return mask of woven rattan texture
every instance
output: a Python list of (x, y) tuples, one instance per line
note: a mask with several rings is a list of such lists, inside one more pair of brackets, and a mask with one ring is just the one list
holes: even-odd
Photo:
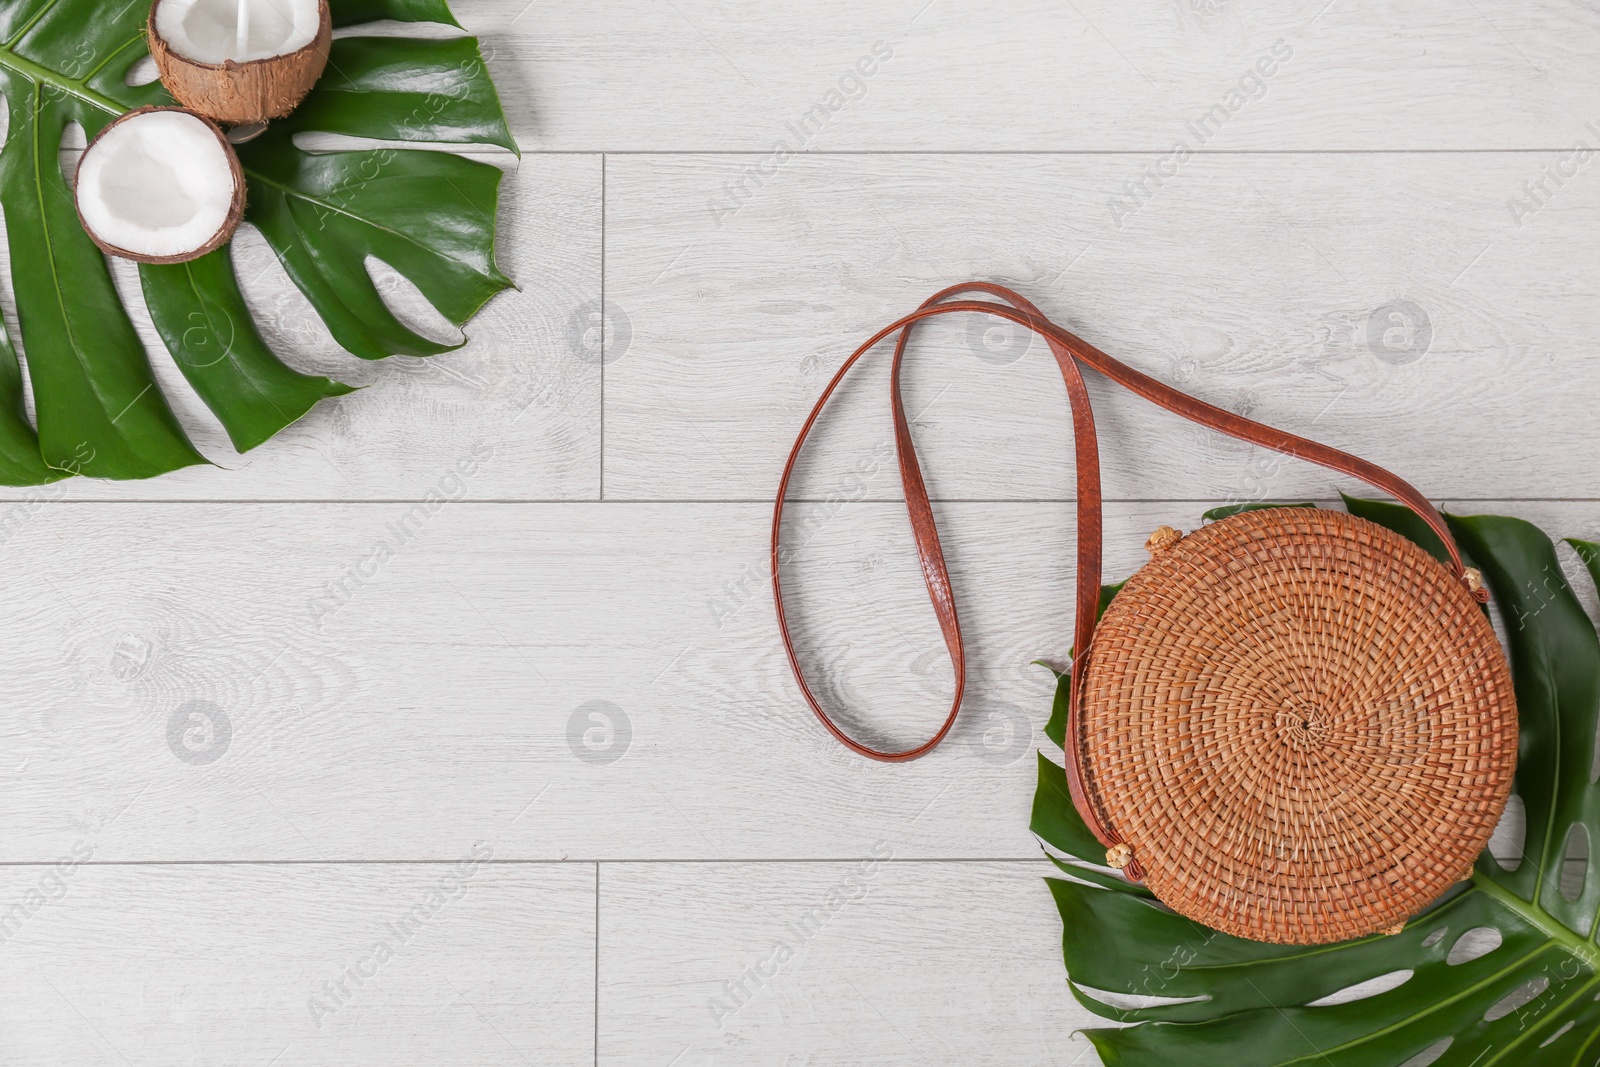
[(1156, 553), (1113, 600), (1093, 638), (1080, 719), (1088, 790), (1145, 868), (1150, 889), (1173, 910), (1226, 933), (1263, 941), (1312, 944), (1368, 935), (1402, 922), (1468, 875), (1504, 808), (1516, 762), (1517, 720), (1509, 670), (1488, 619), (1462, 583), (1412, 542), (1363, 519), (1333, 510), (1285, 508), (1244, 513), (1204, 527)]

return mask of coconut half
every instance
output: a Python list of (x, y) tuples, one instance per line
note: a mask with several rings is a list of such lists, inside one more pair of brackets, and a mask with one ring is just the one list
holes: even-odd
[(237, 228), (245, 207), (245, 184), (240, 163), (222, 131), (208, 119), (178, 108), (149, 107), (132, 111), (104, 128), (86, 148), (76, 169), (75, 194), (79, 218), (91, 238), (106, 253), (148, 263), (176, 263), (198, 258), (227, 242)]
[(312, 88), (326, 66), (331, 45), (331, 17), (328, 0), (154, 0), (148, 27), (149, 48), (166, 89), (184, 106), (223, 125), (258, 123), (288, 115)]

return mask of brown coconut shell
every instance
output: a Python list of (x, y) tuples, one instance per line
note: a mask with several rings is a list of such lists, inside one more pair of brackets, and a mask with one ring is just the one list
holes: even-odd
[(164, 87), (186, 108), (225, 126), (265, 122), (288, 115), (301, 102), (325, 70), (331, 47), (331, 14), (328, 0), (319, 0), (319, 29), (312, 42), (293, 53), (240, 63), (230, 60), (217, 64), (196, 62), (179, 54), (157, 33), (156, 11), (165, 0), (154, 0), (147, 26), (148, 45)]
[(82, 210), (78, 208), (79, 221), (92, 241), (105, 253), (142, 263), (167, 264), (187, 262), (210, 253), (229, 241), (240, 223), (246, 206), (246, 186), (242, 166), (233, 147), (220, 127), (207, 117), (185, 108), (165, 106), (146, 106), (126, 113), (102, 129), (89, 144), (80, 158), (74, 176), (74, 191), (79, 188), (78, 176), (84, 161), (102, 137), (113, 128), (131, 119), (150, 112), (173, 111), (188, 114), (200, 120), (212, 131), (224, 149), (234, 182), (234, 193), (228, 214), (216, 234), (201, 247), (193, 251), (171, 256), (153, 256), (131, 252), (108, 242), (98, 236), (83, 217)]

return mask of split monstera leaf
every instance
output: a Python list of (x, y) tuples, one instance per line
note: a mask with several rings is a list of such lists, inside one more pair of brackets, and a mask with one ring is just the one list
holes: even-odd
[[(517, 150), (476, 41), (469, 37), (347, 36), (330, 43), (326, 71), (295, 109), (248, 143), (222, 148), (236, 154), (238, 186), (221, 194), (208, 119), (191, 119), (184, 156), (153, 151), (130, 112), (175, 105), (163, 84), (128, 85), (130, 71), (147, 56), (147, 9), (141, 0), (19, 0), (0, 6), (0, 86), (8, 119), (0, 155), (0, 203), (6, 223), (10, 279), (33, 398), (34, 422), (29, 421), (15, 338), (0, 328), (0, 485), (41, 485), (73, 474), (138, 479), (203, 462), (167, 405), (95, 237), (117, 249), (163, 228), (155, 223), (195, 211), (197, 233), (242, 194), (242, 221), (255, 226), (341, 346), (358, 357), (430, 356), (459, 346), (430, 341), (404, 325), (386, 305), (366, 268), (370, 256), (408, 278), (457, 327), (510, 283), (493, 262), (500, 169), (447, 152), (382, 149), (312, 153), (295, 144), (298, 134), (325, 133), (423, 145), (484, 145)], [(257, 330), (239, 287), (227, 243), (185, 262), (140, 262), (141, 293), (158, 333), (189, 383), (220, 420), (240, 452), (260, 445), (324, 398), (351, 391), (339, 382), (294, 371), (278, 359)], [(99, 177), (114, 183), (132, 162), (182, 171), (191, 184), (139, 209), (80, 215), (57, 161), (65, 132), (75, 122), (108, 153)], [(326, 7), (332, 28), (378, 22), (457, 24), (444, 0), (332, 0)], [(295, 41), (258, 36), (247, 28), (244, 40), (264, 50), (267, 66)], [(181, 253), (147, 248), (143, 258), (165, 259)], [(195, 181), (195, 160), (213, 177)], [(181, 116), (183, 112), (155, 110), (144, 117)]]
[[(1159, 906), (1146, 890), (1103, 869), (1104, 851), (1072, 807), (1062, 766), (1040, 753), (1031, 826), (1065, 877), (1046, 879), (1063, 920), (1063, 950), (1072, 995), (1094, 1013), (1129, 1026), (1086, 1031), (1107, 1067), (1151, 1067), (1184, 1064), (1242, 1067), (1555, 1067), (1591, 1067), (1600, 1056), (1600, 853), (1589, 840), (1600, 828), (1600, 785), (1596, 784), (1596, 730), (1600, 712), (1600, 639), (1563, 573), (1552, 541), (1530, 522), (1499, 516), (1446, 516), (1463, 554), (1484, 574), (1504, 623), (1519, 709), (1521, 738), (1514, 792), (1525, 828), (1519, 856), (1500, 862), (1486, 850), (1471, 877), (1407, 923), (1401, 933), (1326, 946), (1300, 947), (1250, 942), (1206, 929)], [(1442, 558), (1442, 545), (1415, 514), (1398, 505), (1346, 498), (1349, 511), (1389, 527)], [(1059, 746), (1067, 728), (1066, 676), (1062, 674), (1046, 734)], [(1570, 540), (1593, 581), (1600, 582), (1600, 545)]]

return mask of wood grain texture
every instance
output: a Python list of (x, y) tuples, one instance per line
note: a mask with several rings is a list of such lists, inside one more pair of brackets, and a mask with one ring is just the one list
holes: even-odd
[[(828, 378), (856, 345), (949, 282), (977, 277), (1012, 283), (1065, 325), (1127, 362), (1218, 405), (1357, 453), (1401, 473), (1432, 497), (1585, 497), (1596, 493), (1589, 465), (1572, 462), (1571, 442), (1588, 432), (1600, 365), (1583, 340), (1600, 327), (1590, 294), (1600, 282), (1600, 259), (1572, 249), (1571, 236), (1600, 227), (1600, 182), (1574, 181), (1518, 229), (1505, 200), (1559, 156), (1489, 154), (1194, 157), (1119, 229), (1105, 202), (1144, 162), (1121, 157), (808, 157), (791, 160), (718, 225), (706, 204), (749, 163), (729, 157), (623, 157), (608, 162), (608, 296), (631, 320), (632, 345), (607, 371), (607, 497), (758, 500), (770, 494), (794, 434)], [(907, 369), (906, 388), (932, 493), (949, 498), (1071, 498), (1070, 426), (1061, 382), (1045, 347), (965, 315), (925, 326)], [(1108, 496), (1132, 499), (1327, 496), (1346, 481), (1203, 430), (1110, 387), (1094, 389)], [(845, 388), (819, 430), (793, 492), (816, 497), (890, 438), (886, 347)]]
[[(10, 693), (4, 743), (16, 773), (0, 776), (0, 861), (53, 858), (84, 823), (127, 808), (99, 853), (106, 860), (450, 859), (459, 840), (491, 833), (505, 858), (851, 858), (885, 838), (905, 857), (1034, 857), (1027, 825), (1033, 741), (1048, 712), (1053, 683), (1034, 658), (1062, 660), (1070, 629), (1071, 509), (1067, 504), (952, 505), (940, 512), (974, 665), (966, 712), (947, 745), (911, 766), (874, 765), (842, 750), (802, 705), (776, 638), (764, 553), (770, 515), (764, 505), (627, 504), (489, 505), (460, 502), (428, 515), (407, 505), (56, 504), (42, 510), (3, 546), (11, 609), (0, 622), (0, 645), (22, 665)], [(898, 503), (795, 508), (787, 541), (796, 553), (790, 608), (814, 678), (854, 728), (893, 742), (928, 733), (941, 718), (951, 685)], [(1196, 518), (1194, 505), (1118, 506), (1109, 527), (1110, 572), (1131, 570), (1156, 524)]]
[[(600, 491), (600, 357), (597, 328), (600, 293), (601, 158), (594, 156), (529, 157), (504, 177), (498, 248), (501, 267), (520, 288), (497, 295), (467, 327), (465, 349), (425, 359), (398, 357), (371, 363), (343, 353), (257, 232), (246, 226), (234, 243), (235, 270), (259, 326), (274, 351), (294, 368), (362, 386), (358, 392), (323, 402), (272, 440), (241, 456), (182, 375), (153, 329), (132, 265), (112, 259), (113, 277), (149, 352), (156, 379), (195, 444), (216, 466), (190, 468), (145, 482), (109, 482), (77, 478), (40, 488), (0, 488), (0, 501), (228, 499), (422, 499), (461, 454), (488, 444), (496, 455), (467, 489), (478, 499), (594, 499)], [(381, 291), (402, 318), (442, 342), (461, 338), (403, 277), (375, 259), (368, 264)], [(12, 337), (18, 336), (8, 278), (0, 288)]]
[[(1189, 122), (1220, 105), (1280, 40), (1293, 53), (1258, 90), (1248, 82), (1213, 149), (1397, 150), (1565, 147), (1594, 113), (1600, 78), (1591, 61), (1597, 14), (1566, 0), (1536, 0), (1508, 6), (1379, 3), (1350, 5), (1307, 0), (1266, 9), (1224, 0), (1182, 0), (1129, 7), (1110, 0), (1022, 0), (1001, 6), (969, 0), (898, 0), (888, 5), (812, 0), (774, 10), (721, 0), (619, 0), (599, 6), (471, 0), (454, 5), (463, 22), (493, 50), (492, 71), (506, 96), (526, 102), (511, 124), (524, 148), (589, 151), (768, 151), (783, 138), (795, 149), (831, 151), (1118, 150), (1168, 151)], [(893, 53), (858, 84), (846, 79), (876, 44)], [(817, 105), (834, 106), (803, 141), (788, 130)]]
[(66, 864), (0, 867), (0, 905), (7, 920), (0, 952), (0, 985), (8, 1002), (0, 1056), (8, 1065), (213, 1067), (218, 1064), (287, 1067), (359, 1063), (491, 1067), (592, 1064), (594, 868), (586, 865), (501, 865), (476, 861), (494, 842), (458, 841), (454, 864), (392, 866), (108, 866), (97, 863), (107, 827), (89, 828), (61, 851)]
[[(9, 691), (5, 746), (15, 771), (0, 778), (0, 861), (52, 859), (90, 822), (123, 811), (99, 852), (104, 860), (450, 860), (460, 840), (492, 835), (501, 857), (525, 859), (848, 859), (884, 839), (904, 858), (1030, 858), (1038, 853), (1026, 826), (1033, 781), (1031, 762), (1053, 687), (1036, 658), (1062, 664), (1071, 629), (1072, 507), (1064, 503), (945, 504), (939, 510), (972, 665), (967, 705), (950, 740), (926, 760), (883, 766), (851, 755), (824, 733), (801, 703), (778, 643), (764, 568), (768, 515), (764, 505), (659, 504), (486, 505), (457, 502), (423, 519), (403, 505), (52, 505), (5, 545), (7, 587), (15, 590), (0, 640), (20, 669)], [(905, 745), (939, 723), (952, 684), (898, 503), (843, 502), (794, 508), (786, 534), (791, 615), (811, 679), (848, 725), (873, 741)], [(1201, 507), (1181, 502), (1111, 506), (1106, 577), (1120, 579), (1141, 563), (1146, 535), (1163, 522), (1192, 528)], [(1549, 531), (1592, 538), (1600, 531), (1600, 504), (1550, 505)]]
[[(601, 886), (599, 989), (599, 1060), (614, 1065), (811, 1064), (866, 1065), (1042, 1065), (1088, 1067), (1099, 1062), (1087, 1040), (1073, 1031), (1097, 1021), (1070, 998), (1054, 931), (1060, 922), (1041, 880), (1053, 869), (1043, 862), (1003, 864), (880, 861), (892, 850), (883, 844), (874, 858), (839, 864), (604, 865)], [(646, 942), (653, 950), (643, 957), (635, 947)]]
[[(461, 0), (454, 8), (483, 46), (525, 156), (508, 167), (498, 256), (521, 290), (496, 297), (454, 355), (366, 364), (342, 354), (254, 233), (236, 244), (242, 282), (273, 346), (296, 366), (365, 385), (240, 458), (154, 338), (131, 272), (115, 272), (180, 420), (217, 465), (143, 482), (0, 490), (0, 647), (9, 685), (0, 701), (0, 1060), (7, 1064), (657, 1064), (1097, 1064), (1060, 964), (1059, 927), (1027, 818), (1051, 680), (1033, 659), (1062, 664), (1072, 622), (1073, 486), (1066, 408), (1048, 361), (1006, 331), (942, 321), (924, 332), (906, 379), (973, 662), (965, 710), (944, 747), (910, 766), (875, 765), (841, 750), (806, 712), (777, 642), (765, 562), (771, 494), (792, 435), (833, 367), (869, 332), (959, 278), (1005, 280), (1111, 353), (1203, 398), (1384, 462), (1456, 511), (1522, 515), (1556, 536), (1600, 537), (1592, 454), (1600, 181), (1571, 145), (1600, 146), (1600, 14), (1567, 0), (1485, 5), (1297, 3), (1267, 12), (1229, 0), (802, 3), (759, 9), (722, 0), (614, 0), (602, 5)], [(804, 459), (788, 518), (790, 612), (812, 683), (851, 728), (885, 744), (922, 738), (940, 721), (951, 682), (898, 503), (882, 359), (850, 383)], [(1132, 572), (1149, 531), (1229, 500), (1327, 498), (1346, 483), (1196, 429), (1095, 386), (1109, 496), (1106, 577)], [(320, 1027), (310, 1004), (481, 840), (495, 856)], [(387, 297), (426, 332), (444, 329), (405, 282), (373, 263)], [(313, 151), (354, 143), (310, 135)]]

